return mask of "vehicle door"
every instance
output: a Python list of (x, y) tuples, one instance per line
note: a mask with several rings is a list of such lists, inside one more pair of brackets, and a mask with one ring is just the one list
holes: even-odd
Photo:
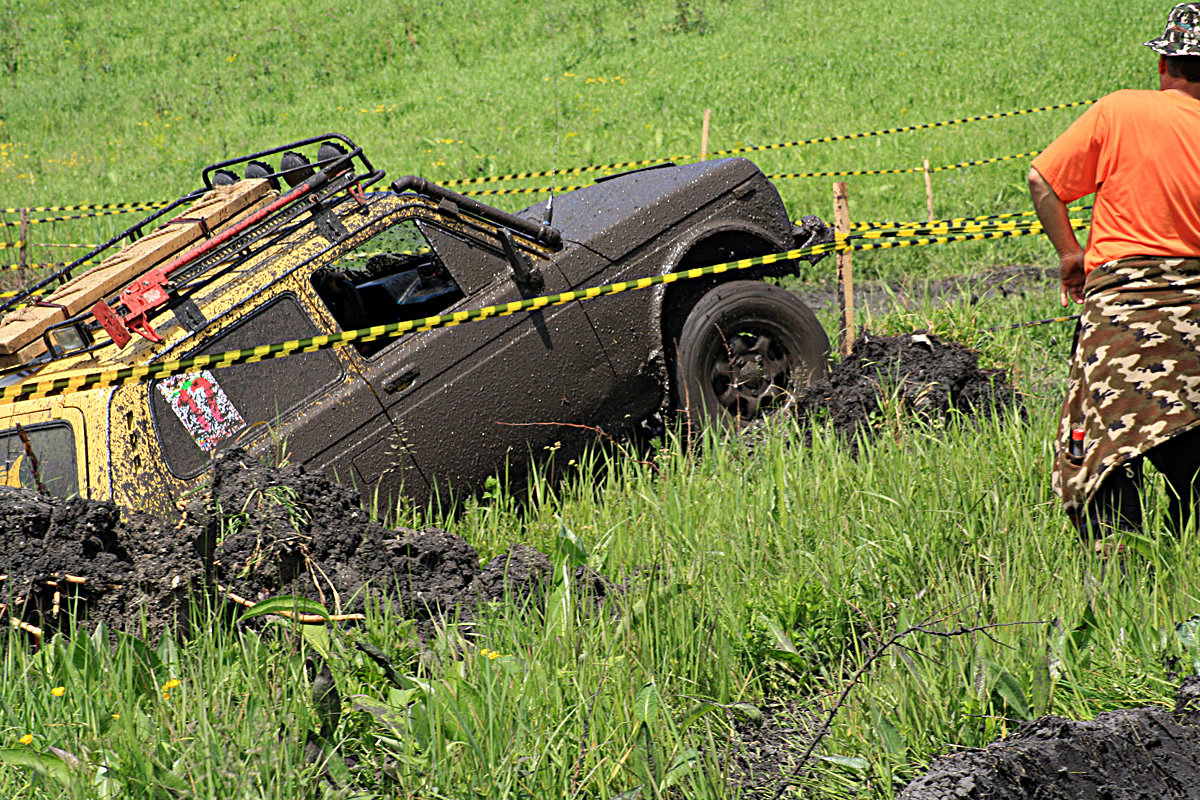
[[(320, 470), (341, 481), (365, 485), (354, 469), (355, 458), (380, 440), (380, 431), (388, 430), (385, 413), (367, 384), (344, 352), (325, 350), (160, 379), (133, 390), (149, 393), (148, 404), (167, 470), (174, 479), (189, 480), (202, 473), (218, 450), (238, 443), (256, 455), (274, 451), (274, 457)], [(328, 331), (328, 326), (318, 326), (302, 295), (284, 290), (273, 297), (263, 297), (219, 332), (206, 332), (204, 343), (184, 355), (208, 354), (309, 337)], [(135, 414), (130, 414), (128, 436), (136, 436)], [(138, 448), (128, 448), (136, 461)], [(130, 472), (146, 471), (148, 464)]]
[[(364, 360), (363, 370), (435, 495), (442, 499), (479, 489), (489, 475), (507, 470), (514, 490), (524, 483), (528, 461), (557, 447), (559, 459), (572, 458), (594, 434), (584, 427), (592, 423), (613, 381), (613, 371), (587, 318), (576, 303), (409, 334), (356, 347)], [(498, 241), (453, 224), (410, 219), (393, 224), (346, 256), (367, 264), (352, 281), (352, 301), (329, 299), (329, 303), (355, 306), (342, 311), (343, 327), (403, 320), (516, 301), (538, 294), (566, 291), (566, 280), (550, 261), (537, 262), (545, 286), (537, 291), (520, 287)], [(338, 296), (326, 289), (322, 296)]]

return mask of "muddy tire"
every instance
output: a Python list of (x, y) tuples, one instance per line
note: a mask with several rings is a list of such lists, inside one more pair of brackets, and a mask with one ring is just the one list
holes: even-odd
[(692, 432), (709, 423), (738, 430), (788, 407), (796, 389), (828, 374), (829, 339), (811, 310), (791, 293), (772, 285), (756, 281), (733, 281), (716, 287), (702, 297), (689, 314), (680, 333), (674, 375), (674, 401)]

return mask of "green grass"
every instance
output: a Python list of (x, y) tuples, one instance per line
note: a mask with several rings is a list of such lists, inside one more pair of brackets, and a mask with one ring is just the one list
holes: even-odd
[[(252, 632), (204, 624), (190, 640), (151, 647), (137, 638), (54, 640), (35, 654), (14, 636), (6, 643), (0, 682), (0, 760), (34, 766), (0, 766), (0, 797), (612, 797), (644, 785), (643, 796), (729, 797), (722, 759), (732, 706), (796, 699), (823, 713), (882, 638), (907, 627), (1006, 626), (949, 638), (915, 632), (872, 664), (834, 718), (830, 735), (800, 785), (805, 796), (889, 796), (940, 752), (987, 743), (1040, 712), (1087, 718), (1104, 709), (1170, 700), (1175, 669), (1191, 670), (1198, 654), (1185, 626), (1198, 610), (1196, 536), (1132, 541), (1125, 572), (1107, 570), (1078, 544), (1048, 486), (1052, 434), (1066, 369), (1069, 325), (989, 332), (985, 328), (1058, 313), (1052, 289), (1041, 295), (941, 306), (869, 320), (882, 333), (925, 327), (980, 348), (987, 365), (1008, 367), (1024, 393), (1028, 417), (930, 427), (884, 412), (881, 436), (856, 457), (819, 430), (810, 447), (799, 430), (781, 428), (754, 447), (718, 441), (687, 454), (669, 439), (652, 467), (630, 459), (584, 464), (581, 477), (558, 488), (539, 483), (536, 502), (523, 510), (498, 493), (441, 522), (489, 558), (522, 541), (553, 555), (558, 572), (583, 561), (626, 589), (603, 614), (583, 614), (566, 581), (555, 582), (546, 615), (503, 602), (483, 610), (472, 627), (450, 623), (423, 653), (410, 625), (383, 608), (327, 637), (273, 621)], [(703, 109), (713, 109), (711, 149), (773, 143), (1093, 98), (1116, 88), (1154, 86), (1153, 56), (1139, 44), (1160, 32), (1168, 3), (1127, 2), (1098, 14), (1092, 1), (1011, 2), (985, 12), (966, 2), (865, 3), (620, 1), (411, 3), (13, 3), (0, 8), (0, 206), (155, 200), (193, 189), (203, 164), (328, 129), (348, 132), (391, 177), (414, 172), (435, 180), (696, 153)], [(1079, 112), (1062, 111), (758, 154), (766, 172), (907, 167), (1018, 153), (1042, 147)], [(1052, 255), (1042, 238), (857, 255), (862, 278), (953, 274)], [(939, 216), (1026, 211), (1023, 160), (935, 175)], [(333, 789), (304, 758), (305, 731), (320, 728), (303, 663), (313, 651), (328, 659), (344, 703), (327, 747), (360, 760), (353, 770), (332, 759)], [(925, 202), (921, 175), (851, 177), (851, 210), (856, 219), (922, 219)], [(828, 179), (780, 183), (792, 215), (830, 213)], [(37, 242), (102, 239), (121, 218), (56, 226)], [(50, 746), (74, 755), (88, 767), (66, 771)], [(378, 646), (396, 680), (355, 645)], [(805, 278), (828, 279), (826, 261)]]
[[(1043, 313), (1053, 296), (999, 299), (879, 320), (881, 327), (925, 327), (977, 343), (996, 362), (1018, 363), (1027, 413), (975, 424), (925, 425), (886, 411), (875, 421), (882, 433), (856, 457), (821, 430), (807, 447), (801, 430), (785, 425), (757, 444), (714, 440), (687, 454), (668, 438), (652, 466), (629, 458), (585, 462), (578, 477), (559, 487), (538, 483), (535, 504), (522, 508), (496, 492), (441, 523), (476, 546), (484, 560), (521, 541), (552, 555), (558, 575), (584, 563), (623, 587), (599, 613), (587, 613), (571, 582), (555, 579), (543, 614), (504, 601), (485, 607), (471, 626), (449, 621), (423, 653), (411, 624), (375, 608), (364, 625), (339, 627), (329, 637), (280, 622), (237, 634), (206, 622), (189, 641), (152, 648), (131, 637), (114, 649), (87, 639), (55, 640), (36, 654), (10, 640), (0, 697), (0, 759), (61, 748), (91, 765), (78, 776), (36, 778), (28, 767), (0, 768), (0, 793), (31, 797), (170, 796), (291, 798), (312, 792), (331, 797), (612, 797), (643, 784), (644, 797), (669, 795), (669, 783), (696, 797), (729, 797), (723, 758), (733, 706), (796, 699), (822, 714), (880, 641), (904, 628), (1002, 627), (948, 638), (917, 632), (883, 653), (855, 686), (797, 789), (807, 796), (889, 796), (940, 752), (988, 743), (1042, 712), (1084, 719), (1116, 707), (1169, 703), (1177, 669), (1191, 669), (1198, 652), (1174, 628), (1197, 612), (1197, 538), (1131, 540), (1125, 571), (1107, 570), (1076, 541), (1049, 489), (1050, 444), (1067, 337), (1062, 327), (978, 334), (1001, 321)], [(313, 651), (328, 658), (344, 703), (327, 748), (360, 759), (352, 769), (336, 758), (331, 773), (342, 789), (318, 788), (317, 770), (304, 759), (305, 732), (319, 727), (303, 662)], [(357, 644), (376, 645), (396, 674), (392, 680)], [(161, 695), (171, 677), (182, 685)]]

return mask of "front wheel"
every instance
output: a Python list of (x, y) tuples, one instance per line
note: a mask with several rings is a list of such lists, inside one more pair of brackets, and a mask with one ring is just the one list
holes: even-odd
[(716, 424), (740, 429), (789, 405), (794, 390), (828, 374), (829, 340), (812, 311), (791, 293), (772, 285), (756, 281), (735, 281), (720, 285), (704, 295), (688, 315), (678, 340), (674, 390), (676, 406), (686, 412), (689, 425)]

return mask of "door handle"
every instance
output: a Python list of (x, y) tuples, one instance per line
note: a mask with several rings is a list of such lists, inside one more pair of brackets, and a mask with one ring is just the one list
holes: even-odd
[(413, 385), (420, 374), (419, 368), (413, 367), (402, 369), (398, 375), (387, 382), (384, 386), (385, 393), (392, 394), (403, 391), (409, 388)]

